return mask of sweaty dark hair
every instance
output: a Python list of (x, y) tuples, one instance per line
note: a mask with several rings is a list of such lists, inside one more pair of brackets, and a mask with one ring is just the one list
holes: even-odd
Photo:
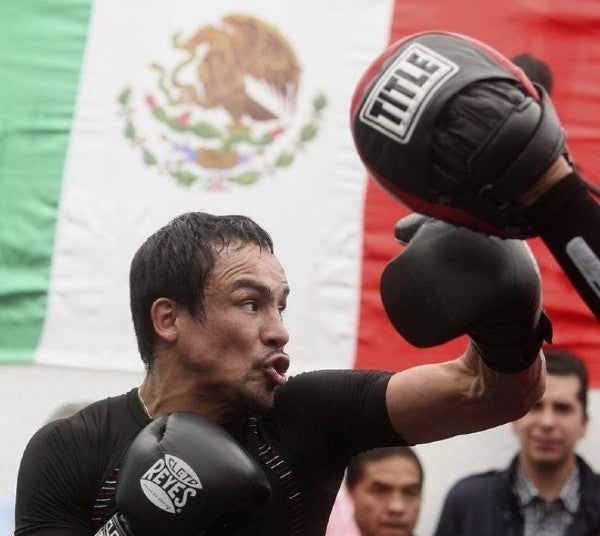
[(217, 216), (202, 212), (190, 212), (178, 216), (147, 239), (134, 255), (130, 269), (130, 305), (138, 347), (142, 360), (147, 366), (151, 366), (154, 356), (155, 333), (150, 313), (152, 304), (160, 297), (172, 299), (193, 315), (202, 315), (204, 311), (204, 293), (208, 279), (215, 265), (218, 253), (229, 246), (242, 249), (249, 244), (255, 244), (273, 254), (273, 244), (270, 235), (250, 218), (238, 215)]
[(394, 457), (401, 457), (409, 459), (413, 461), (417, 467), (419, 473), (420, 485), (423, 486), (424, 474), (423, 469), (420, 461), (414, 450), (409, 447), (403, 446), (397, 446), (393, 447), (383, 447), (370, 450), (360, 453), (351, 459), (347, 467), (346, 476), (346, 486), (351, 490), (355, 487), (362, 478), (364, 474), (366, 466), (370, 463)]
[(559, 375), (561, 376), (574, 375), (579, 379), (579, 388), (577, 393), (577, 397), (580, 401), (582, 405), (584, 414), (587, 418), (588, 384), (589, 382), (587, 369), (583, 361), (576, 355), (566, 350), (557, 348), (552, 348), (543, 350), (546, 358), (546, 366), (548, 375)]

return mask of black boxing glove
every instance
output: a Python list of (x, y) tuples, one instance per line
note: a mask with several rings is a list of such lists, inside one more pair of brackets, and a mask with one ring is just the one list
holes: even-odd
[(469, 335), (488, 367), (503, 373), (518, 372), (530, 366), (536, 358), (543, 341), (550, 341), (552, 333), (550, 321), (542, 310), (541, 299), (541, 281), (535, 260), (527, 245), (519, 240), (497, 238), (420, 215), (414, 214), (398, 221), (395, 232), (397, 239), (408, 246), (387, 265), (382, 274), (380, 288), (385, 311), (397, 331), (410, 343), (419, 347), (435, 346), (465, 334)]
[(417, 212), (505, 237), (527, 237), (536, 234), (529, 219), (517, 203), (525, 191), (539, 179), (560, 154), (566, 154), (564, 133), (550, 100), (541, 86), (534, 87), (521, 69), (488, 45), (462, 35), (440, 32), (425, 32), (410, 36), (392, 45), (371, 64), (357, 85), (351, 105), (351, 128), (358, 153), (371, 174), (388, 192)]
[(182, 412), (160, 417), (145, 427), (134, 440), (128, 449), (119, 473), (116, 495), (117, 512), (96, 535), (109, 536), (199, 536), (209, 527), (227, 523), (230, 518), (239, 518), (267, 503), (271, 493), (270, 485), (259, 464), (246, 453), (221, 426), (197, 414)]

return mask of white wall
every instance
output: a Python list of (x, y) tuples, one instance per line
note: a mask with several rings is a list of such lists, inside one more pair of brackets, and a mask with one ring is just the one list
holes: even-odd
[[(98, 399), (123, 393), (142, 382), (143, 373), (96, 371), (30, 365), (26, 366), (0, 366), (0, 406), (2, 410), (0, 421), (0, 436), (3, 440), (2, 454), (0, 466), (0, 495), (14, 491), (21, 454), (29, 438), (62, 403)], [(443, 499), (450, 485), (465, 474), (504, 466), (516, 451), (516, 444), (509, 425), (492, 430), (416, 447), (425, 469), (424, 503), (417, 533), (421, 536), (428, 536), (432, 534)], [(593, 391), (590, 395), (590, 411), (591, 419), (587, 437), (579, 445), (579, 451), (596, 471), (600, 471), (600, 402), (600, 391)]]

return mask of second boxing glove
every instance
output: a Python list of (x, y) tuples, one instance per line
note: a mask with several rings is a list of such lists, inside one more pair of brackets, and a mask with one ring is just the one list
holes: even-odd
[(386, 312), (397, 331), (409, 342), (419, 347), (435, 346), (467, 333), (478, 348), (485, 363), (491, 368), (500, 372), (517, 372), (525, 369), (535, 360), (543, 340), (551, 340), (551, 324), (542, 309), (541, 281), (536, 263), (527, 245), (523, 241), (501, 239), (419, 215), (414, 214), (402, 220), (396, 225), (396, 237), (408, 246), (386, 266), (381, 279), (381, 295)]
[(270, 497), (270, 485), (259, 464), (244, 451), (222, 427), (198, 414), (181, 412), (170, 414), (156, 419), (142, 430), (129, 447), (119, 473), (116, 495), (117, 512), (97, 534), (104, 536), (147, 536), (200, 536), (207, 527), (253, 511), (266, 503)]

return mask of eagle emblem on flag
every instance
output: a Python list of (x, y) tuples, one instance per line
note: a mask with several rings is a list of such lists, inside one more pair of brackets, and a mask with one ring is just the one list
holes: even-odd
[(298, 149), (303, 147), (317, 136), (322, 111), (328, 102), (322, 93), (313, 97), (309, 109), (299, 114), (298, 101), (302, 70), (294, 49), (284, 35), (271, 24), (252, 16), (241, 14), (230, 14), (222, 18), (218, 25), (208, 24), (185, 36), (178, 32), (172, 37), (172, 48), (177, 58), (171, 63), (152, 61), (149, 66), (155, 76), (157, 86), (142, 93), (128, 85), (118, 95), (119, 112), (124, 121), (123, 134), (140, 153), (143, 162), (185, 185), (199, 184), (208, 190), (226, 189), (229, 184), (247, 185), (255, 183), (265, 174), (269, 175), (292, 164)]

